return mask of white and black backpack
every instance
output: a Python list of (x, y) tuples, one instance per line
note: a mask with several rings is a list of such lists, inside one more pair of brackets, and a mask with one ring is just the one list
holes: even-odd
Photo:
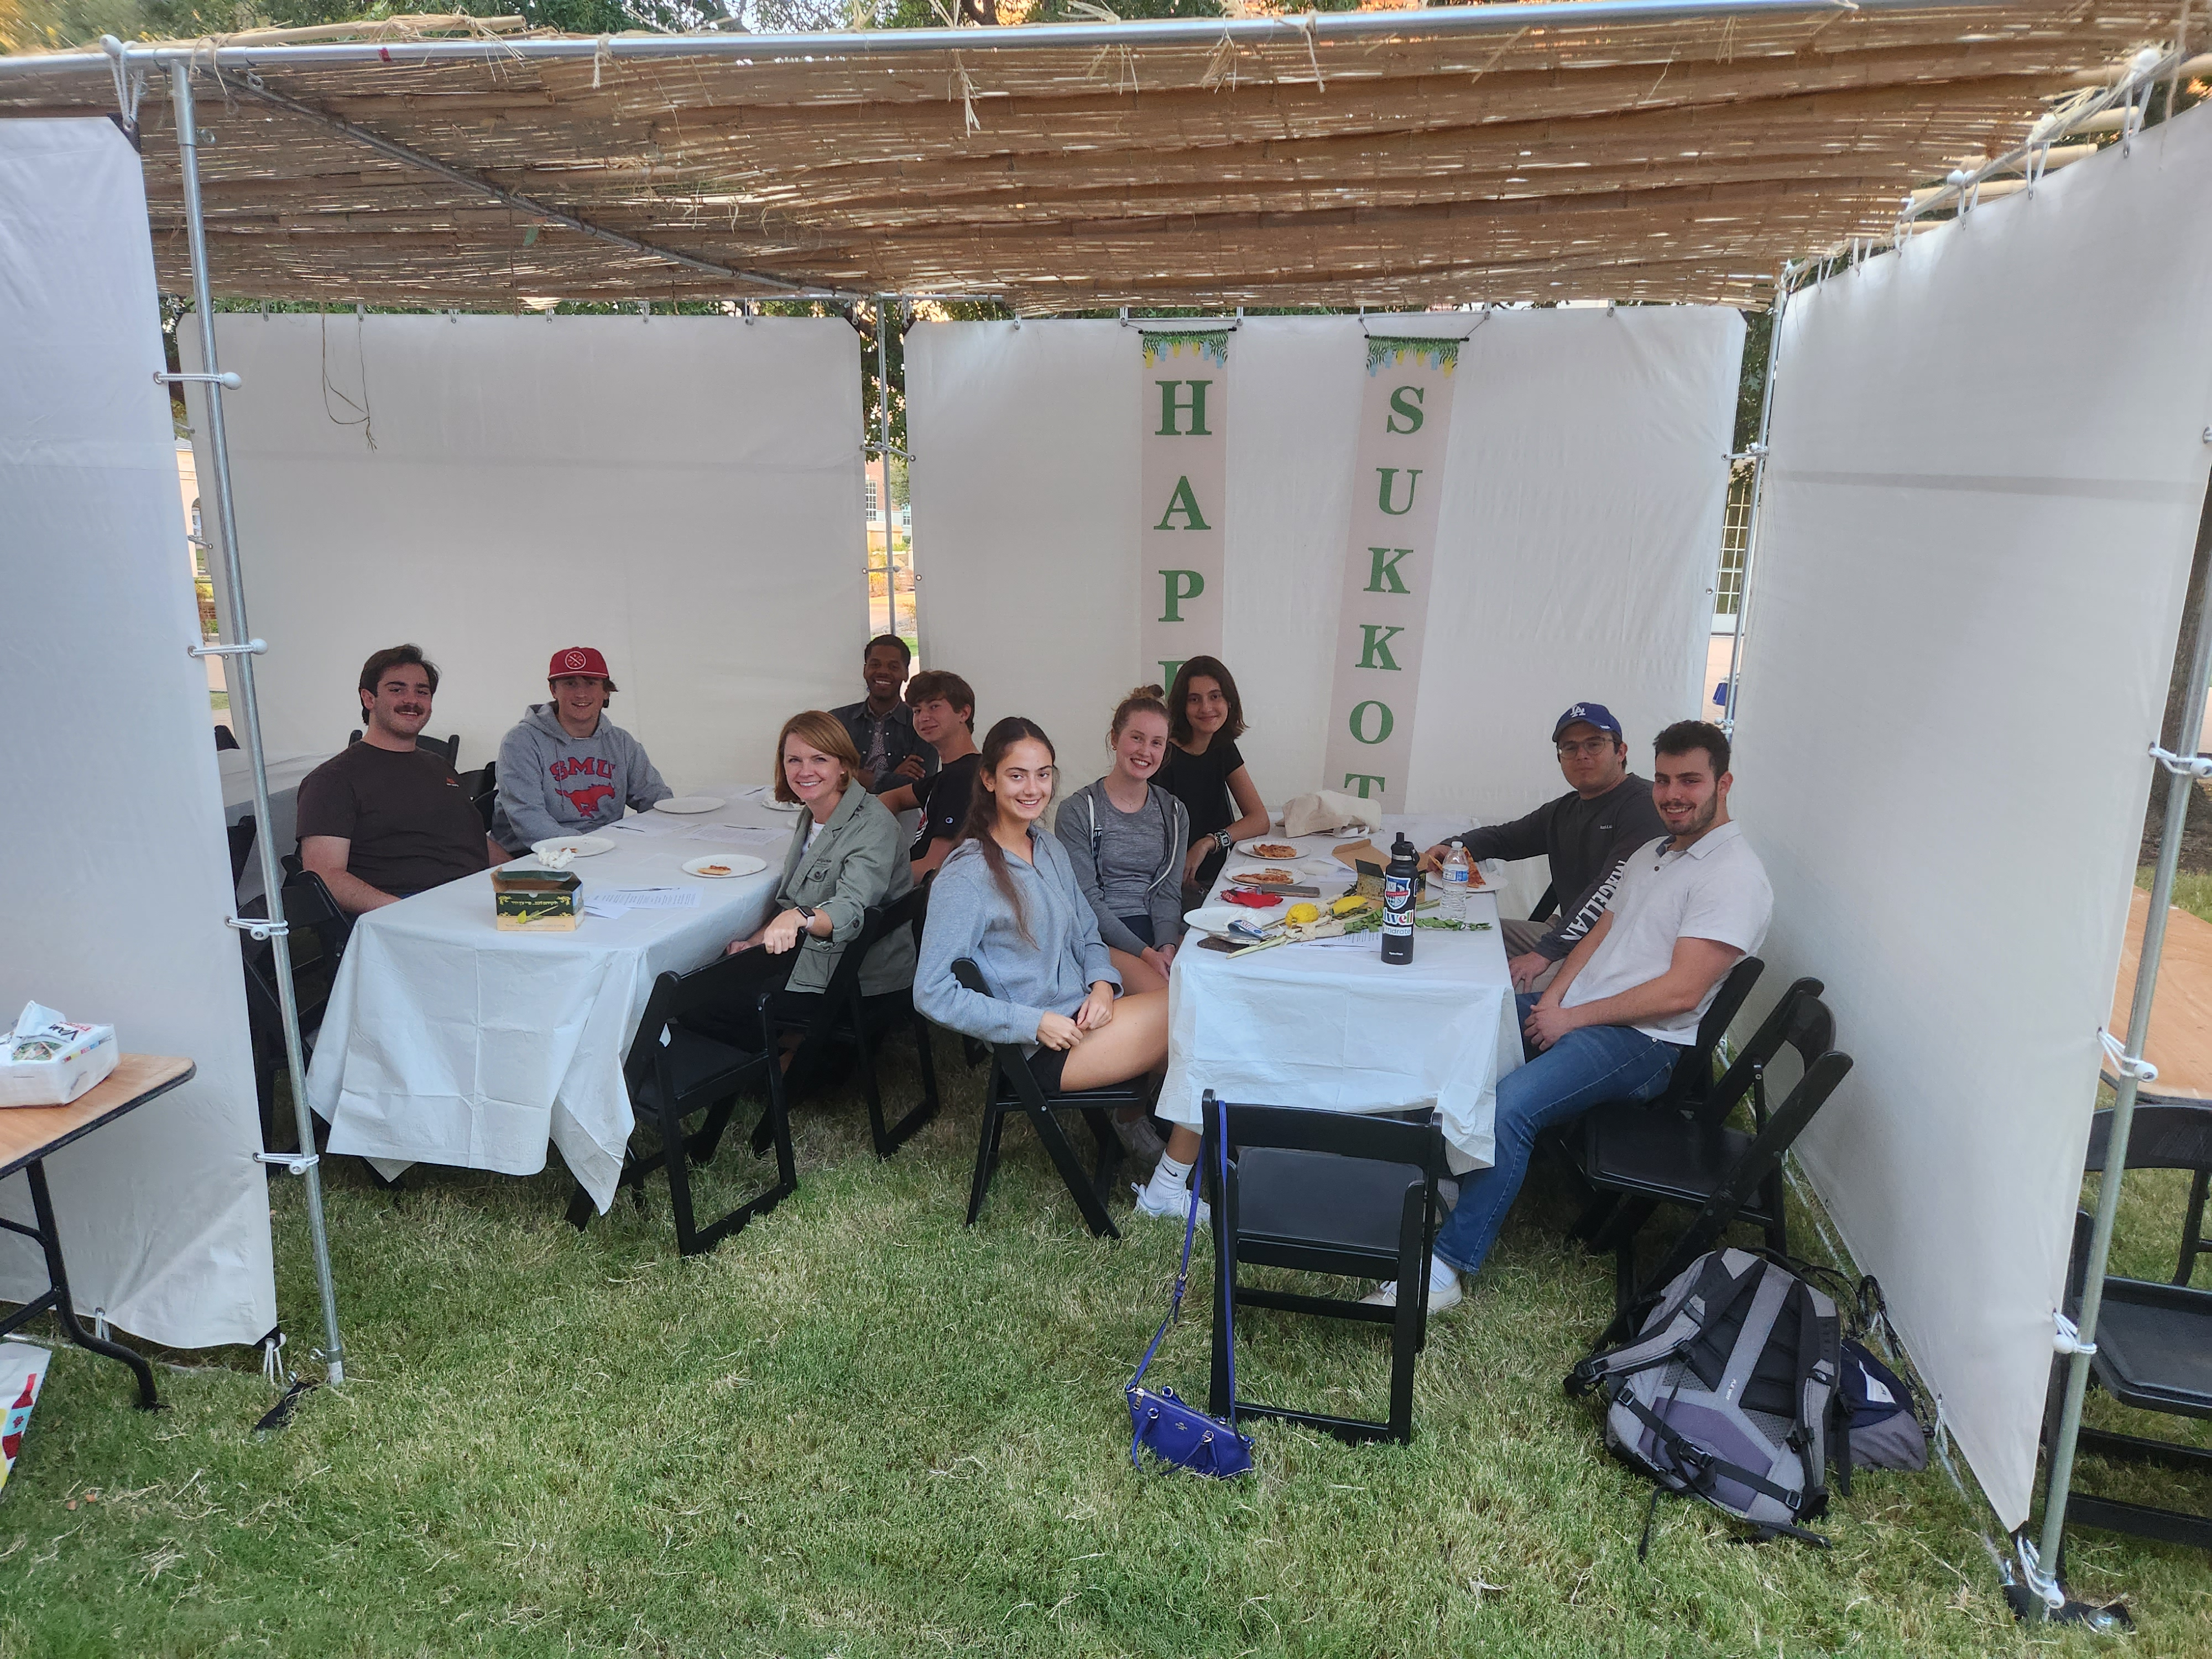
[[(1694, 1495), (1768, 1537), (1784, 1534), (1826, 1547), (1829, 1540), (1802, 1524), (1826, 1513), (1830, 1468), (1847, 1492), (1850, 1456), (1839, 1401), (1841, 1321), (1833, 1299), (1777, 1262), (1727, 1248), (1700, 1257), (1661, 1291), (1629, 1342), (1586, 1357), (1565, 1380), (1570, 1395), (1601, 1393), (1607, 1406), (1603, 1428), (1607, 1449), (1667, 1490)], [(1648, 1515), (1639, 1557), (1649, 1546), (1651, 1522)]]

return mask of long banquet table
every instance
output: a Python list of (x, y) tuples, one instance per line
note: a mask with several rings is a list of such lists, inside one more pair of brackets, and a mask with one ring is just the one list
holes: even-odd
[[(1455, 1170), (1487, 1166), (1492, 1160), (1496, 1080), (1522, 1062), (1521, 1039), (1493, 890), (1471, 896), (1467, 920), (1492, 926), (1464, 933), (1417, 928), (1411, 963), (1382, 963), (1378, 933), (1357, 934), (1340, 941), (1285, 945), (1237, 957), (1199, 947), (1194, 933), (1176, 956), (1170, 978), (1170, 1053), (1158, 1111), (1167, 1121), (1198, 1127), (1205, 1091), (1223, 1100), (1371, 1114), (1432, 1107), (1438, 1114)], [(1296, 869), (1328, 900), (1344, 892), (1353, 872), (1333, 859), (1331, 849), (1356, 836), (1315, 836), (1289, 842), (1300, 849)], [(1389, 815), (1374, 842), (1385, 848), (1401, 828), (1422, 848), (1466, 826), (1464, 819)], [(1217, 896), (1232, 872), (1271, 862), (1232, 853), (1215, 888)], [(1258, 921), (1283, 913), (1253, 911)]]
[[(418, 1161), (526, 1176), (544, 1169), (550, 1140), (603, 1212), (611, 1200), (634, 1121), (621, 1067), (653, 982), (661, 972), (699, 968), (767, 920), (793, 818), (763, 804), (762, 788), (702, 788), (726, 803), (707, 815), (635, 814), (598, 832), (617, 843), (613, 851), (575, 860), (580, 904), (596, 890), (657, 886), (696, 887), (697, 908), (632, 908), (616, 917), (582, 916), (574, 933), (503, 933), (495, 929), (489, 872), (471, 876), (359, 917), (335, 981), (307, 1079), (310, 1103), (331, 1125), (330, 1152), (366, 1157), (387, 1170)], [(706, 879), (684, 874), (681, 863), (718, 850), (765, 859), (768, 868), (750, 877)]]

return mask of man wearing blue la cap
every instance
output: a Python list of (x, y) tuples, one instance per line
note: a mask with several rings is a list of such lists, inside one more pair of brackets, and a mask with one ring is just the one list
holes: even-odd
[(1623, 861), (1636, 849), (1665, 832), (1649, 781), (1628, 771), (1621, 724), (1602, 703), (1578, 701), (1557, 720), (1552, 741), (1570, 792), (1521, 818), (1505, 823), (1472, 830), (1430, 849), (1424, 862), (1434, 869), (1455, 841), (1465, 846), (1473, 859), (1517, 860), (1547, 855), (1558, 907), (1547, 923), (1505, 919), (1501, 925), (1514, 987), (1522, 992), (1543, 989), (1574, 945), (1605, 911)]

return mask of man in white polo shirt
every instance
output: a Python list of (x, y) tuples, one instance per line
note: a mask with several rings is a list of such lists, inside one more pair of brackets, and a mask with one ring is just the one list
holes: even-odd
[[(1537, 1135), (1607, 1101), (1648, 1101), (1662, 1092), (1729, 969), (1764, 942), (1773, 901), (1763, 866), (1728, 814), (1729, 742), (1712, 724), (1686, 720), (1666, 728), (1656, 738), (1652, 799), (1668, 834), (1630, 854), (1609, 908), (1570, 954), (1542, 996), (1519, 1000), (1531, 1059), (1498, 1084), (1492, 1167), (1462, 1178), (1459, 1202), (1437, 1237), (1430, 1289), (1430, 1311), (1447, 1310), (1462, 1300), (1461, 1275), (1479, 1269), (1521, 1187)], [(1387, 1284), (1365, 1300), (1392, 1305), (1396, 1286)]]

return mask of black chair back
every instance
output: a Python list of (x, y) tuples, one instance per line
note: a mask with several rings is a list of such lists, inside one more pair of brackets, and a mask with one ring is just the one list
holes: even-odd
[[(1437, 1184), (1447, 1170), (1443, 1136), (1437, 1124), (1304, 1109), (1218, 1102), (1209, 1090), (1204, 1097), (1202, 1172), (1214, 1181), (1215, 1308), (1210, 1407), (1218, 1416), (1230, 1413), (1234, 1390), (1230, 1311), (1259, 1308), (1392, 1326), (1389, 1418), (1376, 1422), (1233, 1400), (1236, 1413), (1291, 1420), (1354, 1442), (1376, 1438), (1411, 1439), (1414, 1360), (1425, 1339), (1429, 1252), (1439, 1217)], [(1242, 1284), (1241, 1263), (1344, 1277), (1395, 1279), (1400, 1289), (1395, 1308)]]
[[(2212, 1188), (2212, 1103), (2162, 1102), (2137, 1103), (2132, 1118), (2125, 1162), (2127, 1169), (2187, 1170), (2194, 1173), (2184, 1218), (2177, 1269), (2171, 1283), (2182, 1286), (2191, 1283), (2198, 1256), (2212, 1248), (2203, 1227), (2209, 1188)], [(2103, 1173), (2108, 1164), (2112, 1112), (2108, 1108), (2094, 1113), (2084, 1173)]]
[(1700, 1020), (1694, 1042), (1677, 1062), (1665, 1097), (1667, 1102), (1684, 1110), (1700, 1110), (1711, 1092), (1713, 1055), (1764, 969), (1764, 961), (1753, 956), (1744, 956), (1731, 967)]
[(256, 837), (257, 820), (250, 812), (228, 827), (227, 831), (234, 890), (241, 878)]
[(1713, 1126), (1724, 1121), (1751, 1089), (1753, 1076), (1769, 1067), (1785, 1046), (1794, 1048), (1806, 1065), (1834, 1046), (1834, 1021), (1825, 1004), (1820, 1000), (1825, 988), (1821, 981), (1808, 976), (1794, 981), (1748, 1042), (1741, 1048), (1725, 1073), (1710, 1089), (1697, 1113), (1701, 1121)]
[[(1784, 1158), (1852, 1066), (1851, 1057), (1832, 1048), (1811, 1057), (1801, 1079), (1784, 1100), (1767, 1112), (1758, 1133), (1721, 1176), (1658, 1270), (1644, 1279), (1644, 1285), (1656, 1287), (1668, 1283), (1699, 1255), (1716, 1246), (1732, 1221), (1778, 1176)], [(1753, 1093), (1763, 1091), (1763, 1080), (1754, 1073)]]
[(215, 746), (218, 752), (240, 750), (240, 746), (230, 726), (224, 724), (217, 724), (213, 727)]
[[(323, 957), (333, 972), (349, 940), (353, 920), (337, 902), (319, 873), (300, 867), (289, 875), (282, 887), (287, 925), (295, 937), (302, 927), (314, 934)], [(287, 857), (288, 868), (296, 861)]]
[(709, 1010), (732, 1018), (735, 1029), (743, 1030), (757, 1020), (758, 993), (781, 981), (785, 964), (763, 951), (753, 950), (721, 957), (685, 975), (670, 969), (656, 977), (623, 1062), (623, 1076), (633, 1091), (654, 1076), (656, 1066), (664, 1062), (671, 1045), (661, 1041), (664, 1035), (687, 1015)]

